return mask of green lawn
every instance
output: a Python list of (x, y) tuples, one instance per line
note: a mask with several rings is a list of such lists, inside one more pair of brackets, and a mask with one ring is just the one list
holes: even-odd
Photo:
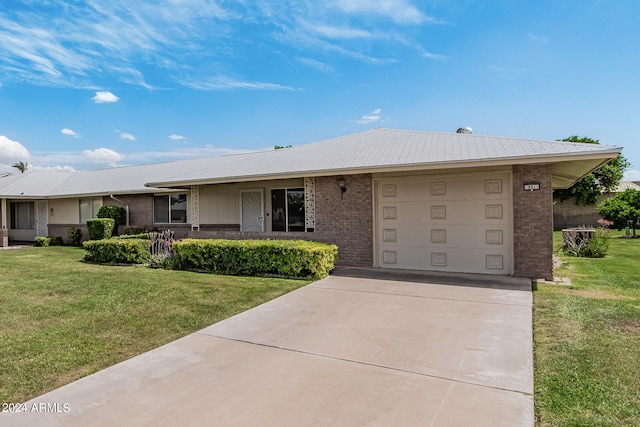
[[(640, 426), (640, 239), (620, 239), (621, 233), (613, 232), (609, 255), (600, 259), (560, 257), (568, 263), (556, 271), (556, 276), (569, 277), (572, 283), (571, 287), (539, 284), (534, 294), (535, 388), (536, 415), (539, 426)], [(556, 248), (560, 245), (561, 233), (554, 233)]]
[(156, 270), (143, 267), (100, 266), (80, 262), (84, 254), (83, 249), (68, 247), (48, 247), (0, 251), (0, 402), (13, 403), (22, 402), (104, 368), (159, 346), (305, 285), (310, 281), (266, 278), (253, 278), (211, 275), (179, 271)]

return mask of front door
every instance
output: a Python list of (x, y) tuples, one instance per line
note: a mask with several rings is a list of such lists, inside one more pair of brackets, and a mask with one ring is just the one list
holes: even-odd
[(241, 231), (257, 231), (261, 232), (264, 231), (263, 197), (263, 190), (244, 190), (240, 192), (241, 202)]
[(36, 201), (36, 232), (37, 236), (41, 236), (45, 237), (48, 236), (48, 203), (45, 199), (45, 201)]

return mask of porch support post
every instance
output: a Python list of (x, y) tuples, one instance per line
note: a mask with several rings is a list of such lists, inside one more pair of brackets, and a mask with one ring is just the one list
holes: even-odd
[(193, 231), (199, 231), (200, 224), (199, 211), (199, 186), (191, 186), (191, 229)]
[(0, 247), (8, 247), (8, 239), (7, 216), (7, 202), (5, 198), (1, 198), (0, 201), (0, 216), (1, 220), (0, 235)]
[(304, 187), (305, 209), (305, 231), (311, 232), (315, 231), (315, 178), (311, 177), (304, 177)]

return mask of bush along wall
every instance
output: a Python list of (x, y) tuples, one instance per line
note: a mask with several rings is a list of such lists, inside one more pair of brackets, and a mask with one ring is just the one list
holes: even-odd
[(111, 238), (113, 239), (93, 240), (87, 241), (82, 244), (85, 251), (85, 255), (84, 260), (90, 262), (116, 264), (143, 264), (149, 261), (149, 249), (148, 240), (144, 239), (125, 239)]
[(34, 246), (39, 247), (56, 246), (60, 246), (63, 244), (62, 237), (57, 236), (49, 237), (38, 236), (35, 238), (35, 242)]
[(115, 221), (110, 218), (95, 218), (91, 219), (88, 219), (86, 223), (90, 240), (99, 240), (111, 238), (114, 227)]
[(118, 206), (108, 205), (103, 205), (99, 210), (97, 214), (97, 218), (110, 218), (114, 220), (114, 224), (113, 228), (112, 235), (117, 235), (118, 225), (124, 225), (126, 221), (126, 212), (124, 208)]
[(333, 268), (338, 258), (338, 246), (323, 243), (297, 240), (211, 240), (187, 239), (173, 243), (172, 249), (174, 254), (171, 261), (172, 268), (176, 269), (195, 270), (221, 274), (249, 276), (266, 275), (276, 275), (290, 277), (296, 277), (319, 278), (326, 277)]

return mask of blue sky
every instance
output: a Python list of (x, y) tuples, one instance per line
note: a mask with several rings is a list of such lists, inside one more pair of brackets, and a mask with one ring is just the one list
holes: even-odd
[(640, 180), (640, 152), (636, 127), (640, 122), (640, 2), (633, 0), (574, 0), (523, 2), (504, 0), (471, 1), (406, 0), (244, 1), (175, 0), (155, 1), (103, 0), (3, 0), (0, 12), (0, 165), (26, 160), (32, 168), (80, 170), (270, 149), (275, 145), (297, 145), (378, 127), (451, 132), (462, 126), (471, 126), (475, 134), (553, 139), (577, 135), (599, 139), (602, 143), (625, 146), (623, 153), (633, 164), (626, 177)]

